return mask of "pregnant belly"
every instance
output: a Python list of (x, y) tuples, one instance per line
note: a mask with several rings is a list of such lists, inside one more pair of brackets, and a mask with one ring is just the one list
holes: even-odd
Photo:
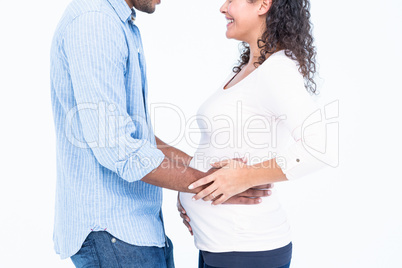
[(263, 202), (257, 205), (225, 205), (211, 206), (211, 202), (206, 202), (202, 200), (195, 201), (191, 200), (194, 194), (184, 193), (180, 193), (180, 200), (187, 213), (191, 220), (190, 224), (193, 230), (195, 242), (197, 248), (212, 252), (243, 251), (254, 251), (274, 249), (285, 245), (290, 242), (289, 231), (289, 227), (286, 215), (276, 197), (276, 191), (269, 197), (263, 198)]

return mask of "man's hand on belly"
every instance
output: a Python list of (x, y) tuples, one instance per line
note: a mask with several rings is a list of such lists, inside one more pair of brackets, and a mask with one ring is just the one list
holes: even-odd
[(245, 191), (230, 198), (222, 204), (240, 204), (249, 205), (258, 204), (262, 201), (261, 197), (266, 197), (271, 195), (273, 193), (269, 189), (273, 188), (274, 184), (265, 184), (267, 185), (256, 186), (258, 187), (251, 188)]

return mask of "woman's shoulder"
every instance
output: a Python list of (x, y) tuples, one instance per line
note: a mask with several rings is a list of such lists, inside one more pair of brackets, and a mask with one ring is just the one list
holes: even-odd
[(279, 51), (270, 56), (259, 68), (261, 68), (258, 73), (256, 78), (260, 94), (267, 94), (271, 97), (280, 98), (286, 98), (290, 96), (294, 96), (303, 95), (307, 92), (305, 88), (303, 75), (300, 73), (297, 62), (291, 58), (291, 54), (286, 55), (286, 51)]
[(261, 66), (264, 69), (272, 69), (276, 70), (283, 69), (294, 70), (298, 70), (298, 64), (296, 60), (292, 58), (292, 54), (293, 55), (291, 51), (281, 50), (277, 52), (276, 52), (269, 57)]
[(286, 51), (282, 50), (273, 54), (260, 66), (261, 70), (259, 71), (258, 80), (265, 84), (278, 84), (276, 83), (284, 84), (296, 82), (304, 85), (303, 77), (299, 70), (297, 61), (291, 58), (292, 56), (291, 52), (287, 53)]

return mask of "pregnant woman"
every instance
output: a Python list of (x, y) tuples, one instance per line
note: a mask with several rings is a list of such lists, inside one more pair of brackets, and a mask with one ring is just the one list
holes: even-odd
[[(286, 214), (279, 202), (275, 191), (259, 204), (253, 206), (237, 205), (220, 205), (234, 195), (254, 186), (291, 180), (307, 175), (325, 165), (306, 151), (305, 144), (314, 148), (323, 142), (324, 134), (321, 127), (307, 126), (303, 125), (307, 118), (317, 109), (311, 96), (316, 92), (316, 85), (313, 79), (315, 71), (315, 49), (312, 44), (311, 26), (308, 0), (227, 0), (220, 9), (228, 21), (226, 36), (243, 42), (244, 48), (237, 66), (215, 93), (202, 104), (197, 113), (197, 121), (202, 132), (199, 146), (190, 162), (190, 166), (204, 172), (213, 167), (220, 169), (208, 176), (190, 185), (190, 189), (204, 185), (205, 189), (197, 194), (180, 193), (178, 206), (182, 213), (182, 217), (191, 221), (191, 230), (194, 234), (195, 244), (200, 251), (199, 268), (215, 267), (290, 267), (292, 248), (289, 225)], [(235, 159), (246, 158), (246, 163)]]

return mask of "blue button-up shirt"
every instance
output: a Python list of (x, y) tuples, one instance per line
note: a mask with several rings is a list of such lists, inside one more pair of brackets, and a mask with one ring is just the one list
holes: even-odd
[(79, 250), (86, 237), (91, 231), (106, 230), (116, 237), (128, 243), (143, 246), (164, 246), (165, 238), (161, 213), (162, 192), (160, 188), (140, 181), (144, 176), (160, 165), (164, 157), (163, 153), (155, 147), (155, 139), (150, 120), (147, 104), (147, 85), (144, 54), (139, 30), (134, 23), (135, 12), (129, 8), (124, 0), (74, 0), (67, 8), (55, 32), (51, 52), (51, 96), (57, 140), (57, 182), (54, 236), (55, 250), (64, 258), (71, 256)]

